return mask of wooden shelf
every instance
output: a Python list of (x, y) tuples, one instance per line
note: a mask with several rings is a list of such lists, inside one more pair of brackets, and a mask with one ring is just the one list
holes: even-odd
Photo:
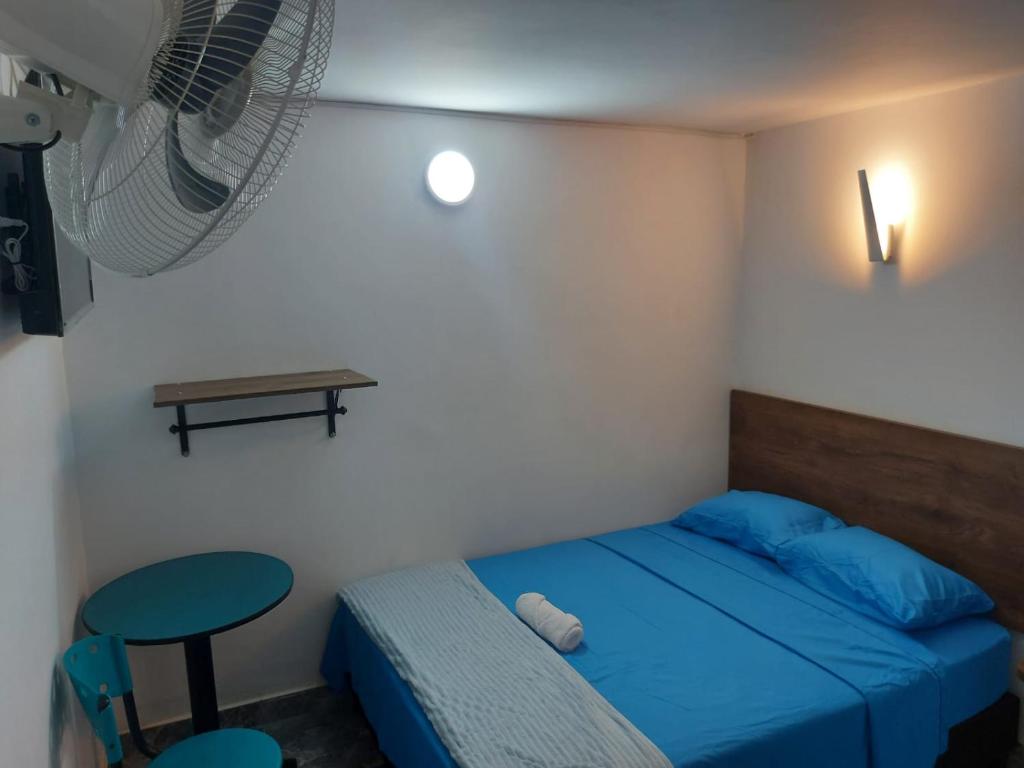
[(377, 381), (350, 369), (335, 370), (190, 382), (155, 385), (154, 390), (154, 407), (169, 407), (182, 405), (305, 393), (342, 390), (378, 386)]
[[(189, 433), (194, 431), (251, 424), (326, 416), (328, 434), (332, 439), (336, 434), (336, 416), (347, 414), (347, 409), (340, 405), (341, 390), (378, 386), (378, 382), (358, 372), (347, 369), (155, 385), (153, 407), (176, 407), (177, 423), (170, 427), (170, 432), (179, 438), (181, 455), (190, 456)], [(197, 404), (295, 394), (324, 392), (326, 408), (318, 410), (198, 423), (188, 423), (185, 406)]]

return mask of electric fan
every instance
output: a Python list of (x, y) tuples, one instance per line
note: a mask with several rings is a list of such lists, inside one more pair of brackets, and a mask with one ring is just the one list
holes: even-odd
[(97, 262), (115, 271), (145, 276), (191, 263), (223, 243), (268, 195), (287, 162), (310, 111), (327, 62), (333, 29), (333, 0), (65, 0), (59, 5), (39, 0), (5, 0), (0, 12), (0, 48), (22, 60), (25, 66), (47, 76), (19, 84), (17, 97), (0, 97), (0, 142), (38, 142), (45, 151), (47, 187), (55, 219), (70, 239)]

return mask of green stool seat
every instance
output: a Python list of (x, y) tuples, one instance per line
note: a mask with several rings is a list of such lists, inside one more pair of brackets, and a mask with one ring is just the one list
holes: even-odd
[(177, 744), (163, 752), (150, 764), (151, 768), (236, 768), (282, 768), (282, 752), (274, 739), (259, 731), (244, 729), (224, 729), (195, 736)]

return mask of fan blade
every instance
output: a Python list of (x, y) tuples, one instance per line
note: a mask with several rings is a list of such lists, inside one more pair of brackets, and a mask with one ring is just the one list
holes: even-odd
[(171, 184), (177, 198), (183, 207), (194, 213), (209, 213), (221, 207), (231, 194), (231, 190), (225, 185), (198, 172), (186, 159), (183, 152), (179, 134), (178, 112), (171, 112), (165, 134), (165, 156)]
[(189, 110), (201, 111), (207, 108), (217, 91), (236, 79), (251, 62), (264, 44), (280, 10), (282, 0), (237, 0), (233, 7), (215, 25), (209, 39), (194, 80), (189, 88), (186, 103)]

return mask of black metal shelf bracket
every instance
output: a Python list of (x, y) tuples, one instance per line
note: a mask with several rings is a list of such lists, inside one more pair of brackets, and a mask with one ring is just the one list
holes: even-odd
[(194, 423), (188, 423), (185, 405), (176, 405), (177, 423), (170, 426), (169, 431), (179, 437), (181, 455), (187, 458), (190, 454), (189, 433), (195, 431), (235, 426), (326, 416), (328, 435), (331, 439), (336, 437), (336, 416), (347, 414), (347, 408), (340, 405), (341, 390), (328, 390), (324, 392), (326, 404), (324, 409), (245, 418)]

